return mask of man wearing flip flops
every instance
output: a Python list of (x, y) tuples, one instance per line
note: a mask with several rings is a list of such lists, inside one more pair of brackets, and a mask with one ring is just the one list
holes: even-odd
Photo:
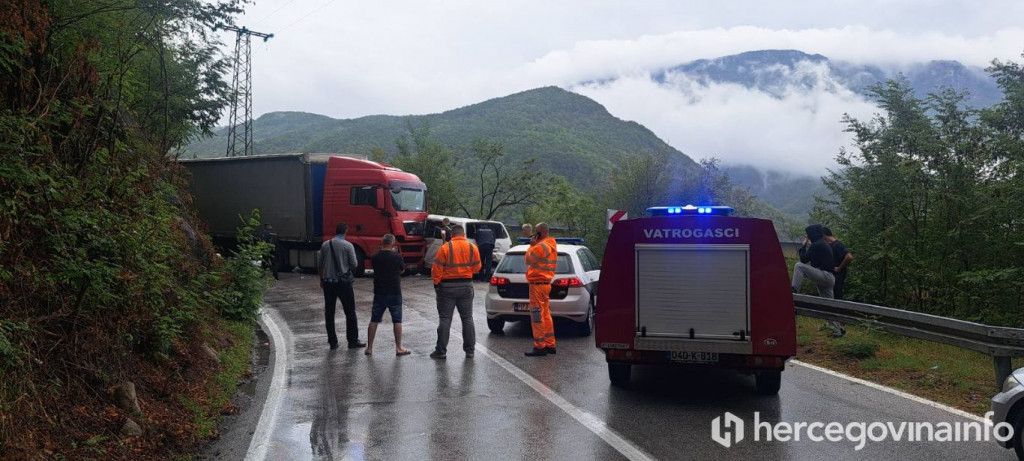
[(409, 355), (410, 351), (402, 347), (402, 313), (403, 301), (401, 289), (401, 275), (405, 268), (403, 257), (394, 250), (395, 242), (395, 236), (391, 234), (385, 234), (382, 239), (381, 250), (370, 257), (373, 269), (374, 291), (371, 319), (368, 329), (368, 340), (365, 355), (372, 355), (376, 331), (382, 319), (385, 309), (390, 312), (395, 337), (396, 355), (401, 356)]

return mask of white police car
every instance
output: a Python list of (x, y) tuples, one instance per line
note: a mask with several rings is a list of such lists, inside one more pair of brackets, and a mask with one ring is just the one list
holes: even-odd
[[(589, 336), (593, 331), (597, 289), (600, 273), (600, 264), (596, 256), (582, 244), (582, 239), (557, 238), (557, 268), (550, 295), (550, 310), (553, 318), (566, 318), (576, 323), (579, 334)], [(509, 250), (498, 265), (491, 279), (485, 302), (488, 327), (493, 332), (502, 332), (506, 321), (529, 321), (529, 285), (526, 280), (525, 254), (529, 245), (517, 245)]]

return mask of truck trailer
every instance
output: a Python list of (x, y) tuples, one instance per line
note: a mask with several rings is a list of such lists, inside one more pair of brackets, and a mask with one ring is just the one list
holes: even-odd
[(757, 392), (773, 396), (779, 391), (784, 363), (796, 353), (795, 312), (786, 264), (773, 224), (768, 220), (728, 216), (733, 208), (722, 206), (688, 206), (682, 207), (654, 207), (647, 210), (651, 217), (618, 221), (613, 227), (605, 250), (595, 312), (595, 345), (605, 353), (611, 382), (617, 386), (629, 385), (632, 366), (681, 366), (695, 368), (721, 367), (755, 375)]
[(333, 236), (336, 224), (344, 220), (349, 226), (347, 238), (355, 247), (360, 266), (355, 272), (360, 276), (370, 264), (367, 257), (379, 249), (382, 235), (389, 233), (394, 234), (408, 270), (421, 268), (425, 247), (423, 233), (427, 212), (426, 185), (415, 176), (390, 165), (338, 154), (303, 154), (299, 153), (223, 158), (179, 160), (191, 175), (190, 190), (200, 217), (206, 222), (215, 243), (231, 245), (243, 218), (257, 208), (260, 212), (262, 222), (273, 226), (279, 244), (286, 253), (288, 266), (315, 270), (317, 253), (323, 241)]

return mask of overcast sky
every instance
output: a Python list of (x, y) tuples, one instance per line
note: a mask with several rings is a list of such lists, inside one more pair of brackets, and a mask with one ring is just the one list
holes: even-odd
[[(613, 115), (645, 124), (673, 146), (696, 158), (713, 155), (724, 160), (816, 170), (828, 165), (828, 161), (801, 162), (786, 152), (824, 149), (829, 159), (846, 140), (838, 121), (843, 112), (869, 116), (873, 108), (853, 94), (803, 95), (776, 100), (736, 88), (705, 88), (684, 97), (644, 79), (645, 72), (690, 61), (761, 49), (794, 49), (858, 63), (901, 64), (939, 59), (951, 59), (982, 67), (995, 58), (1017, 60), (1024, 49), (1024, 1), (896, 0), (822, 1), (610, 1), (440, 0), (355, 2), (350, 0), (258, 0), (238, 23), (256, 31), (276, 33), (268, 43), (253, 43), (254, 114), (275, 111), (307, 111), (343, 119), (376, 114), (398, 115), (435, 113), (540, 86), (556, 85), (588, 95), (606, 106)], [(625, 76), (613, 85), (581, 87), (577, 84), (593, 78)], [(755, 153), (748, 150), (771, 139), (787, 148)], [(748, 134), (730, 143), (724, 124)], [(808, 128), (815, 142), (796, 146), (808, 138)], [(789, 114), (781, 127), (779, 111)]]

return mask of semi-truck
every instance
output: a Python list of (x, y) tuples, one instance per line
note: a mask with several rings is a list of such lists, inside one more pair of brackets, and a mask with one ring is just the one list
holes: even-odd
[(423, 231), (427, 213), (427, 186), (416, 176), (391, 165), (375, 162), (357, 155), (295, 153), (223, 158), (179, 160), (191, 175), (190, 189), (198, 214), (207, 224), (215, 243), (231, 243), (243, 218), (256, 209), (260, 210), (261, 222), (272, 226), (288, 266), (315, 269), (317, 253), (323, 241), (333, 236), (337, 222), (348, 222), (347, 240), (354, 244), (360, 265), (355, 272), (358, 277), (371, 265), (366, 257), (379, 249), (382, 235), (389, 233), (394, 234), (408, 270), (413, 271), (421, 267), (425, 248)]

